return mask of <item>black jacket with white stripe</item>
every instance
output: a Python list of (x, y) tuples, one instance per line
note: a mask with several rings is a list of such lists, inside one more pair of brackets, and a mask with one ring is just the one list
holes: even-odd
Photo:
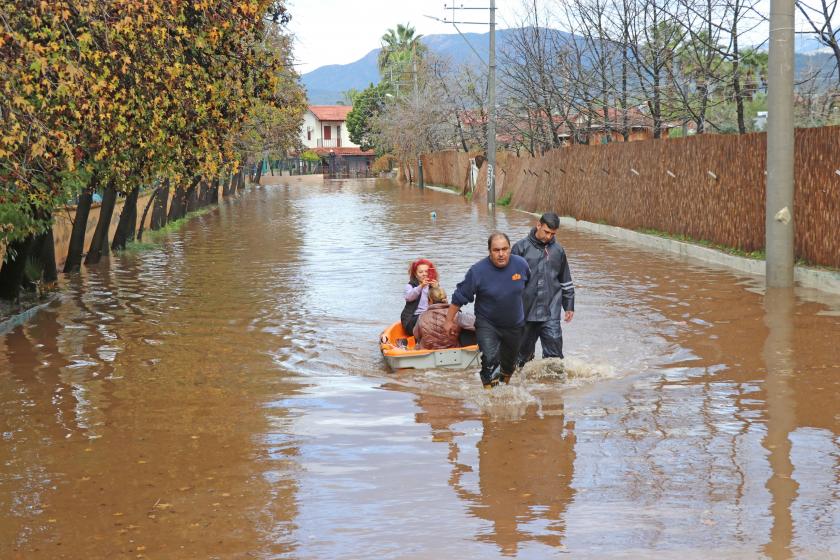
[(564, 249), (553, 239), (547, 243), (540, 242), (535, 236), (536, 228), (533, 228), (528, 236), (514, 244), (511, 252), (524, 258), (528, 263), (531, 273), (523, 295), (523, 299), (526, 321), (545, 321), (551, 319), (562, 319), (564, 310), (574, 311), (575, 291), (567, 258)]

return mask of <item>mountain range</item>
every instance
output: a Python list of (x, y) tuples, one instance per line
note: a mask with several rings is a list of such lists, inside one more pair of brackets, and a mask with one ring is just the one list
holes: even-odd
[[(373, 49), (368, 54), (356, 61), (348, 64), (323, 66), (302, 75), (301, 80), (306, 89), (309, 103), (315, 105), (326, 105), (339, 104), (344, 92), (351, 89), (362, 90), (380, 80), (377, 64), (379, 49)], [(423, 36), (421, 40), (431, 53), (450, 59), (456, 65), (466, 64), (483, 65), (479, 60), (476, 51), (486, 63), (489, 53), (489, 33), (444, 34)], [(795, 66), (800, 77), (807, 69), (822, 68), (829, 70), (833, 67), (833, 56), (830, 50), (820, 44), (813, 36), (797, 35), (795, 43), (796, 57)], [(496, 30), (497, 54), (509, 44), (516, 30), (512, 29)], [(766, 42), (758, 47), (766, 50)], [(557, 33), (566, 33), (561, 31), (553, 31)]]
[[(380, 78), (377, 66), (377, 60), (380, 49), (374, 49), (357, 61), (342, 65), (326, 65), (302, 75), (301, 80), (307, 91), (307, 96), (310, 104), (336, 104), (342, 97), (342, 92), (352, 89), (363, 90), (371, 84), (379, 83)], [(449, 58), (457, 65), (464, 64), (481, 64), (473, 50), (474, 48), (486, 63), (489, 52), (489, 32), (487, 33), (464, 33), (463, 37), (457, 34), (444, 34), (423, 36), (421, 40), (430, 52)], [(506, 45), (512, 36), (513, 30), (496, 30), (497, 53)]]

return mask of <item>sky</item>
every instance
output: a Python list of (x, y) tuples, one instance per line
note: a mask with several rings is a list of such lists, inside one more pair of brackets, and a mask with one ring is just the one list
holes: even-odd
[[(295, 55), (298, 71), (302, 74), (328, 64), (346, 64), (356, 61), (380, 46), (380, 38), (389, 29), (400, 23), (410, 23), (421, 35), (456, 34), (456, 28), (450, 23), (439, 22), (424, 16), (452, 19), (452, 11), (444, 9), (446, 4), (477, 8), (487, 8), (490, 0), (286, 0), (293, 17), (288, 29), (295, 35)], [(521, 18), (523, 0), (496, 0), (496, 22), (499, 29), (514, 27)], [(456, 11), (456, 16), (461, 20), (489, 22), (488, 9)], [(767, 26), (765, 22), (750, 34), (748, 43), (759, 43), (767, 36)], [(460, 31), (484, 33), (489, 30), (489, 25), (459, 25)], [(803, 17), (797, 13), (796, 27), (799, 32), (807, 29)], [(537, 0), (538, 6), (555, 5), (563, 0)], [(762, 0), (760, 6), (763, 13), (769, 13), (769, 0)], [(819, 0), (804, 0), (810, 4)]]
[[(410, 23), (419, 35), (457, 34), (452, 24), (438, 22), (423, 16), (428, 15), (442, 19), (448, 15), (450, 20), (452, 11), (445, 11), (444, 6), (489, 7), (490, 0), (286, 0), (293, 17), (288, 29), (295, 35), (295, 55), (298, 71), (302, 74), (328, 64), (347, 64), (360, 59), (372, 50), (379, 48), (381, 35), (400, 24)], [(497, 0), (497, 29), (513, 27), (521, 0)], [(455, 13), (462, 20), (489, 22), (488, 10), (463, 10)], [(489, 25), (459, 25), (460, 31), (484, 33), (489, 31)]]

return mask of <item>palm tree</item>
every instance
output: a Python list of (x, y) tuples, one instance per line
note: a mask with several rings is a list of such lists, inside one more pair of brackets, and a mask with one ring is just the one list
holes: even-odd
[(407, 23), (406, 25), (398, 24), (395, 29), (390, 29), (381, 37), (381, 48), (378, 57), (378, 68), (382, 77), (386, 78), (386, 71), (391, 67), (397, 65), (403, 65), (407, 62), (413, 61), (413, 57), (422, 58), (427, 51), (426, 46), (421, 43), (422, 34), (415, 35), (415, 28)]
[(741, 50), (741, 63), (743, 71), (744, 85), (744, 95), (752, 98), (757, 92), (766, 90), (769, 57), (767, 52), (763, 52), (753, 48)]

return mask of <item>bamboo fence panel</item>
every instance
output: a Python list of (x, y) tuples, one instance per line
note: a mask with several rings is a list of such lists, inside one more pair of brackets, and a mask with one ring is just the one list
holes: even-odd
[[(520, 157), (500, 152), (497, 163), (497, 200), (512, 192), (512, 206), (534, 212), (554, 211), (558, 214), (592, 222), (605, 223), (634, 230), (651, 229), (747, 251), (763, 249), (765, 240), (766, 134), (704, 135), (680, 139), (642, 141), (593, 146), (578, 145), (551, 151), (540, 157)], [(840, 126), (796, 130), (795, 167), (795, 255), (807, 263), (840, 268)], [(461, 152), (441, 152), (423, 156), (427, 182), (465, 188), (469, 172), (469, 155)], [(486, 202), (486, 165), (482, 165), (474, 197), (477, 202)]]

